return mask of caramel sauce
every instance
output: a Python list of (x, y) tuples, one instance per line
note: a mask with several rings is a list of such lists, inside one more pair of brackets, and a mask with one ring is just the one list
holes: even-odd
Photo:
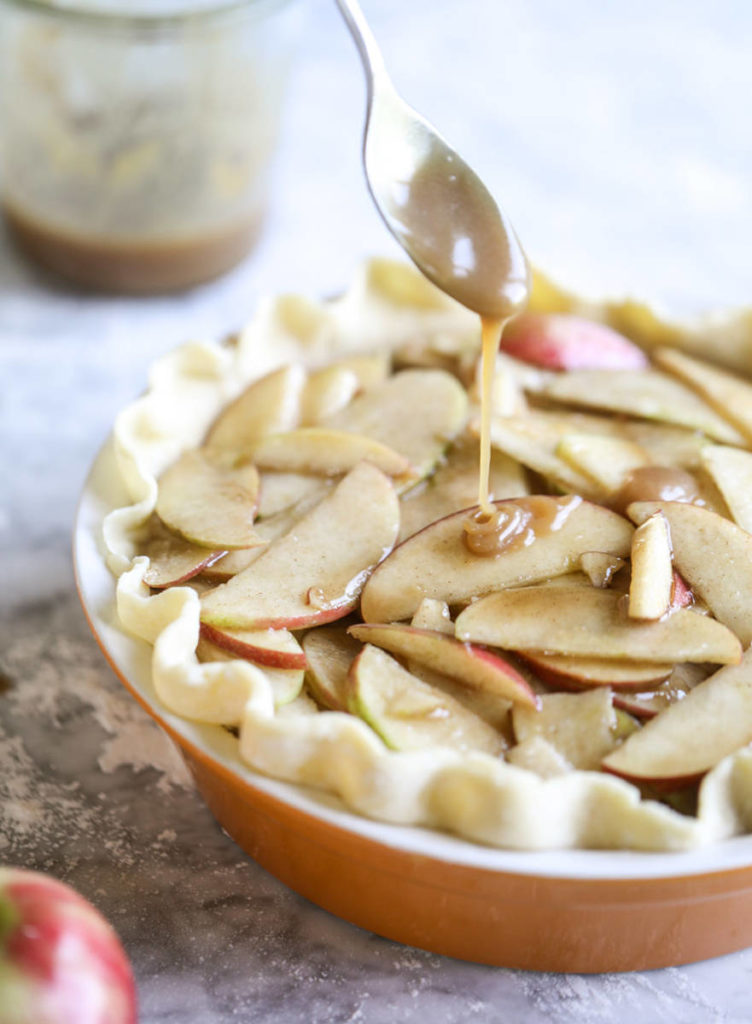
[(645, 466), (631, 471), (620, 488), (613, 494), (609, 503), (615, 510), (623, 513), (632, 502), (641, 501), (677, 501), (691, 503), (699, 498), (699, 487), (696, 478), (690, 473), (679, 468), (659, 466)]
[(490, 557), (523, 546), (528, 546), (536, 540), (562, 528), (569, 516), (583, 502), (579, 496), (573, 495), (562, 497), (535, 495), (512, 501), (508, 500), (489, 504), (489, 511), (479, 508), (473, 511), (463, 522), (463, 541), (469, 551), (477, 556)]

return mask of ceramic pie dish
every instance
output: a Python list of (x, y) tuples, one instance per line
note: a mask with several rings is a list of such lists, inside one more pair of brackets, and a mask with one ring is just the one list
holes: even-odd
[[(752, 927), (747, 925), (752, 875), (752, 839), (744, 836), (677, 852), (491, 849), (447, 834), (402, 824), (385, 824), (355, 815), (337, 795), (321, 790), (321, 774), (287, 783), (252, 770), (239, 756), (237, 739), (220, 725), (191, 722), (165, 708), (163, 686), (196, 682), (181, 675), (182, 607), (173, 606), (160, 626), (160, 666), (152, 672), (151, 636), (140, 626), (141, 640), (125, 632), (114, 611), (115, 581), (105, 563), (121, 560), (120, 615), (123, 619), (123, 581), (133, 569), (114, 538), (123, 519), (150, 497), (123, 458), (122, 422), (96, 462), (82, 499), (76, 534), (76, 567), (82, 599), (93, 630), (116, 672), (146, 709), (178, 743), (210, 808), (226, 830), (250, 854), (284, 882), (332, 912), (383, 935), (438, 952), (482, 962), (536, 969), (582, 971), (627, 970), (681, 963), (737, 949), (752, 941)], [(657, 813), (657, 827), (669, 840), (641, 842), (645, 811), (634, 809), (616, 783), (606, 796), (589, 794), (591, 819), (613, 816), (616, 802), (638, 838), (623, 845), (696, 846), (683, 840), (685, 826)], [(727, 797), (728, 779), (713, 784), (720, 795), (701, 822), (708, 834), (722, 837), (741, 830), (742, 810)], [(294, 321), (295, 333), (321, 339), (316, 309), (294, 304), (273, 307), (273, 326)], [(193, 349), (190, 376), (196, 387), (192, 403), (194, 416), (203, 380), (214, 372), (213, 355)], [(650, 331), (669, 330), (640, 307), (619, 307)], [(150, 384), (169, 389), (175, 378), (174, 362), (156, 367)], [(175, 457), (164, 435), (151, 429), (158, 461)], [(538, 846), (577, 845), (577, 836), (561, 842), (544, 835)], [(138, 613), (146, 599), (137, 590), (127, 595)], [(143, 407), (127, 414), (138, 423)], [(155, 676), (163, 688), (160, 701), (155, 689)], [(284, 355), (282, 334), (275, 355)], [(179, 595), (165, 596), (168, 602), (183, 601)], [(268, 730), (279, 746), (279, 731)], [(105, 519), (106, 553), (101, 541)], [(268, 340), (270, 318), (263, 326)]]

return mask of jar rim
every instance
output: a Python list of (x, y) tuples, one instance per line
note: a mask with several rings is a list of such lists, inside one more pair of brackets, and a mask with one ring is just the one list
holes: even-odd
[(0, 0), (0, 7), (14, 7), (32, 14), (64, 22), (77, 22), (91, 26), (146, 30), (175, 28), (190, 25), (202, 25), (234, 18), (246, 14), (261, 16), (281, 7), (290, 6), (296, 0), (213, 0), (206, 0), (202, 3), (180, 10), (153, 13), (143, 10), (133, 13), (121, 8), (96, 7), (83, 0), (75, 0), (69, 5), (61, 6), (46, 0)]

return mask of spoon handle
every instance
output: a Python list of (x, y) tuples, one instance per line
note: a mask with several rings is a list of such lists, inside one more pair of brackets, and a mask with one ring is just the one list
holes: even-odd
[(374, 90), (374, 83), (377, 78), (385, 80), (387, 76), (383, 56), (366, 20), (365, 16), (357, 0), (335, 0), (337, 5), (358, 49), (366, 77), (369, 106)]

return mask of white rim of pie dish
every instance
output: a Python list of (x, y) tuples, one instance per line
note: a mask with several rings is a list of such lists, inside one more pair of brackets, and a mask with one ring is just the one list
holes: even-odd
[(656, 880), (725, 873), (752, 867), (752, 835), (736, 837), (693, 850), (678, 852), (654, 852), (574, 849), (545, 851), (506, 850), (479, 845), (452, 835), (419, 827), (390, 824), (362, 817), (346, 809), (342, 801), (329, 793), (267, 777), (251, 769), (239, 758), (237, 738), (222, 726), (193, 722), (169, 712), (157, 698), (151, 678), (151, 645), (126, 633), (118, 624), (115, 603), (116, 580), (106, 566), (101, 536), (103, 518), (119, 505), (113, 495), (113, 485), (106, 480), (108, 459), (113, 458), (109, 439), (98, 453), (84, 484), (77, 509), (73, 540), (74, 571), (80, 598), (95, 636), (118, 673), (127, 680), (156, 718), (161, 719), (178, 735), (206, 756), (256, 790), (318, 820), (377, 844), (467, 868), (535, 877), (600, 881)]

